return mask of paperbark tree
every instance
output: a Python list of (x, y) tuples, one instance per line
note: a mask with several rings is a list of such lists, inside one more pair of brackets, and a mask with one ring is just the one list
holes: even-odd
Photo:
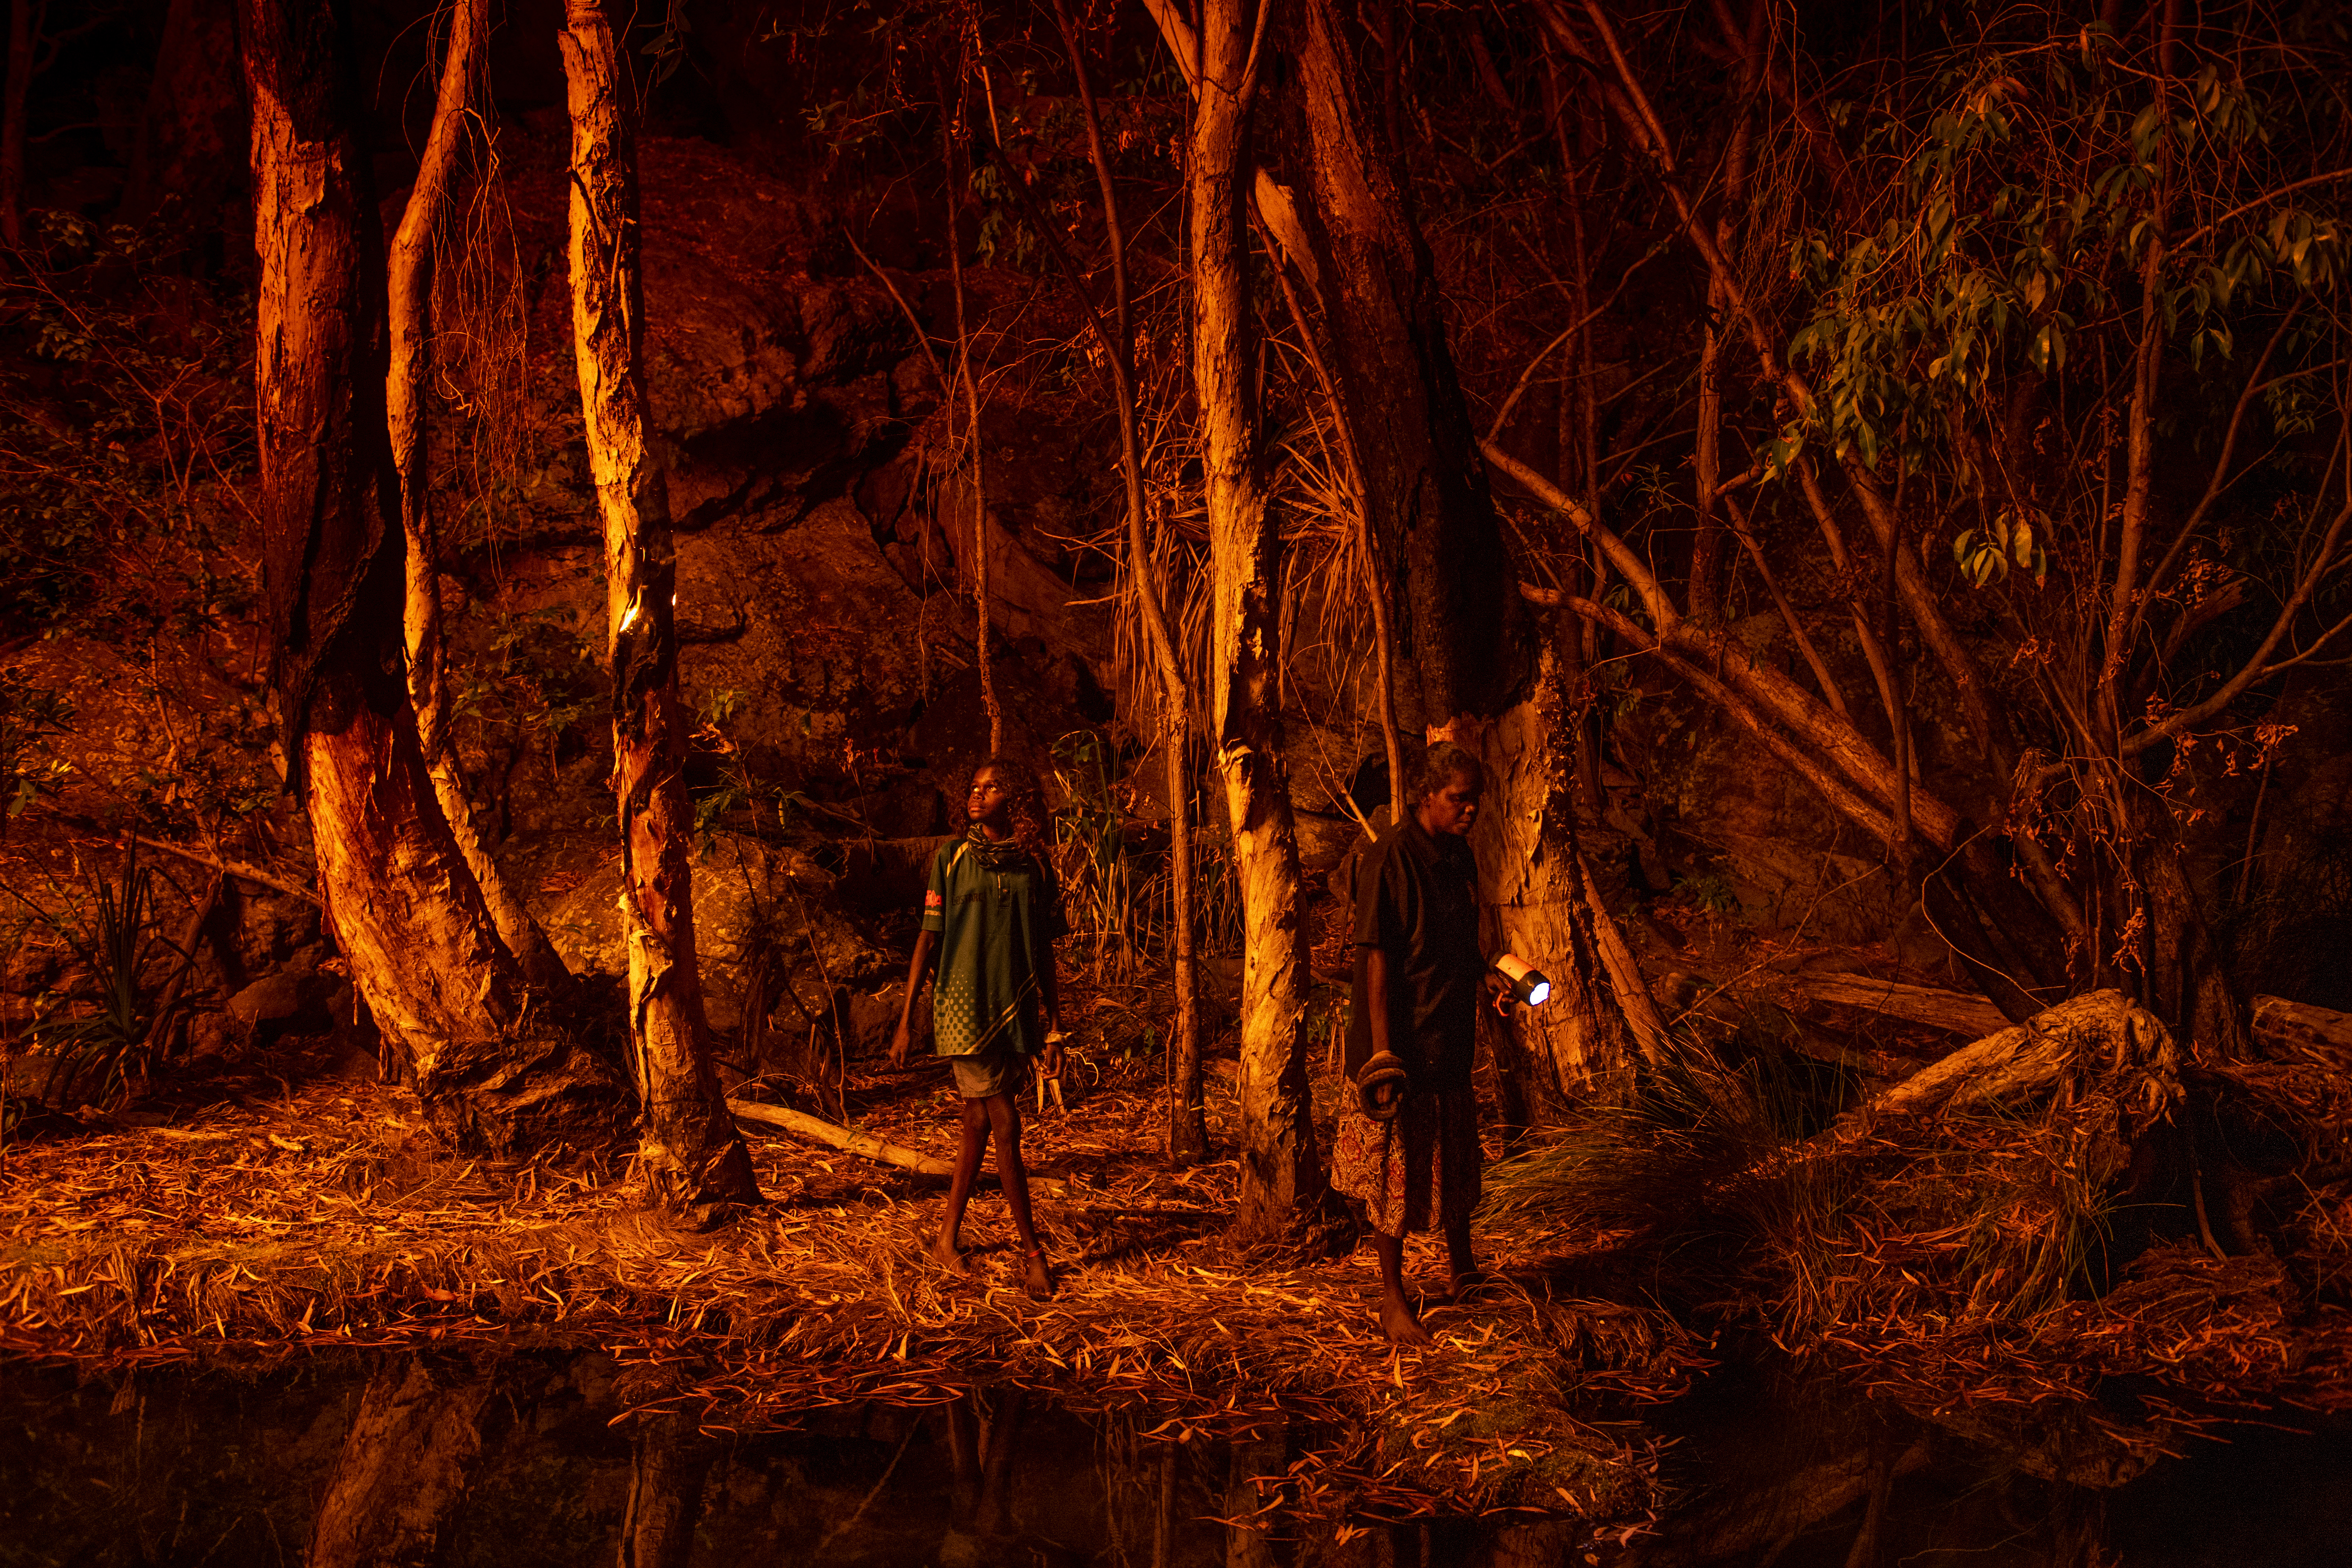
[(1331, 0), (1297, 0), (1285, 32), (1297, 66), (1290, 86), (1305, 134), (1297, 157), (1306, 198), (1294, 204), (1307, 254), (1300, 266), (1318, 303), (1330, 374), (1361, 473), (1362, 500), (1387, 595), (1402, 600), (1401, 661), (1413, 675), (1400, 692), (1407, 722), (1433, 732), (1465, 713), (1490, 715), (1501, 710), (1514, 678), (1507, 652), (1519, 614), (1509, 589), (1510, 569), (1448, 342), (1435, 271), (1391, 149), (1357, 100), (1355, 58)]
[(711, 1220), (731, 1205), (760, 1200), (749, 1157), (729, 1115), (709, 1054), (690, 900), (692, 810), (682, 773), (688, 719), (677, 688), (674, 551), (663, 471), (648, 448), (643, 363), (643, 305), (633, 113), (625, 100), (613, 30), (597, 0), (569, 0), (561, 41), (572, 130), (569, 258), (574, 344), (589, 458), (604, 527), (614, 752), (613, 774), (622, 854), (622, 915), (628, 958), (627, 1017), (643, 1110), (641, 1160), (652, 1195), (666, 1208)]
[(1582, 663), (1573, 644), (1549, 648), (1532, 696), (1507, 710), (1521, 626), (1510, 566), (1446, 335), (1443, 300), (1394, 149), (1358, 102), (1354, 55), (1331, 0), (1300, 0), (1290, 34), (1299, 61), (1295, 84), (1306, 133), (1299, 159), (1307, 199), (1297, 204), (1305, 274), (1315, 282), (1331, 382), (1358, 468), (1372, 560), (1388, 567), (1379, 590), (1403, 594), (1408, 662), (1418, 677), (1409, 694), (1429, 735), (1445, 731), (1486, 757), (1496, 808), (1487, 814), (1486, 892), (1497, 942), (1544, 967), (1556, 987), (1547, 1008), (1515, 1012), (1507, 1037), (1518, 1047), (1503, 1064), (1532, 1121), (1546, 1121), (1566, 1097), (1624, 1079), (1639, 1049), (1654, 1057), (1664, 1038), (1654, 1003), (1606, 910), (1599, 905), (1577, 840), (1570, 775), (1577, 749), (1577, 709), (1559, 688), (1564, 671)]
[(1509, 709), (1481, 736), (1491, 805), (1480, 815), (1474, 838), (1481, 870), (1481, 901), (1494, 913), (1496, 943), (1532, 963), (1552, 982), (1551, 995), (1541, 1008), (1517, 1008), (1496, 1037), (1514, 1120), (1526, 1126), (1547, 1126), (1579, 1099), (1623, 1088), (1637, 1059), (1659, 1060), (1667, 1046), (1664, 1026), (1637, 967), (1598, 897), (1580, 844), (1575, 804), (1577, 736), (1562, 686), (1567, 662), (1557, 647), (1581, 635), (1573, 616), (1555, 610), (1554, 644), (1543, 656), (1531, 698)]
[[(1313, 291), (1322, 321), (1306, 323), (1308, 354), (1334, 403), (1353, 487), (1363, 510), (1365, 556), (1376, 583), (1410, 584), (1406, 619), (1416, 676), (1410, 697), (1423, 730), (1481, 749), (1483, 721), (1504, 699), (1504, 651), (1515, 637), (1517, 599), (1446, 340), (1433, 270), (1390, 155), (1375, 141), (1355, 100), (1352, 66), (1336, 17), (1321, 0), (1307, 0), (1292, 31), (1301, 57), (1296, 85), (1309, 130), (1309, 200), (1303, 203), (1254, 163), (1250, 184), (1262, 223)], [(1546, 810), (1547, 794), (1531, 805), (1552, 836), (1524, 848), (1560, 873), (1536, 900), (1549, 913), (1538, 951), (1558, 965), (1603, 955), (1611, 965), (1556, 973), (1581, 1029), (1522, 1014), (1512, 1027), (1528, 1035), (1502, 1066), (1523, 1078), (1517, 1097), (1546, 1116), (1567, 1085), (1615, 1077), (1632, 1065), (1629, 1055), (1601, 1061), (1598, 1053), (1639, 1038), (1654, 1051), (1664, 1032), (1637, 967), (1593, 890), (1568, 820)], [(1148, 5), (1202, 101), (1198, 60), (1205, 50), (1165, 0)], [(1557, 700), (1523, 706), (1522, 718), (1565, 723), (1571, 710)], [(1384, 674), (1380, 695), (1384, 739), (1402, 694)], [(1377, 653), (1387, 663), (1394, 617), (1375, 613)], [(1573, 729), (1558, 738), (1520, 736), (1548, 757), (1556, 745), (1574, 750)], [(1393, 742), (1390, 742), (1392, 796), (1406, 788)], [(1583, 931), (1593, 952), (1579, 952), (1565, 938), (1570, 929)], [(1494, 916), (1508, 931), (1519, 916), (1498, 908)]]
[(1193, 378), (1202, 431), (1202, 463), (1213, 566), (1211, 697), (1214, 757), (1225, 796), (1244, 921), (1238, 1103), (1241, 1184), (1234, 1229), (1243, 1237), (1272, 1239), (1297, 1234), (1320, 1213), (1329, 1191), (1315, 1146), (1303, 1028), (1305, 975), (1298, 850), (1286, 779), (1281, 767), (1278, 696), (1280, 532), (1265, 496), (1258, 423), (1255, 325), (1249, 289), (1244, 203), (1255, 167), (1246, 155), (1266, 11), (1234, 0), (1207, 0), (1195, 36), (1164, 0), (1150, 7), (1195, 91), (1187, 159), (1194, 328)]
[(1357, 464), (1372, 562), (1387, 567), (1377, 591), (1403, 595), (1411, 698), (1429, 737), (1445, 733), (1486, 758), (1493, 805), (1482, 827), (1483, 897), (1497, 943), (1544, 968), (1555, 988), (1545, 1008), (1516, 1010), (1500, 1038), (1503, 1068), (1522, 1116), (1537, 1125), (1552, 1120), (1569, 1099), (1626, 1080), (1638, 1054), (1656, 1058), (1664, 1033), (1643, 980), (1594, 889), (1577, 838), (1573, 789), (1578, 710), (1560, 683), (1581, 661), (1574, 641), (1548, 646), (1531, 695), (1508, 707), (1522, 630), (1511, 568), (1446, 334), (1443, 298), (1394, 147), (1357, 100), (1354, 53), (1331, 0), (1299, 0), (1290, 36), (1299, 61), (1295, 84), (1305, 128), (1297, 231), (1308, 254), (1300, 268), (1315, 282), (1331, 382)]
[(388, 257), (390, 349), (386, 405), (406, 549), (404, 628), (408, 685), (419, 738), (439, 805), (504, 942), (534, 985), (561, 986), (570, 975), (543, 931), (515, 894), (485, 840), (448, 730), (448, 705), (444, 672), (445, 647), (438, 583), (440, 558), (427, 457), (427, 420), (434, 329), (431, 306), (435, 257), (447, 219), (451, 179), (477, 94), (488, 28), (488, 0), (457, 0), (449, 13), (449, 31), (428, 140)]
[(252, 116), (258, 349), (257, 369), (262, 552), (273, 637), (273, 678), (292, 787), (308, 805), (323, 902), (332, 931), (374, 1020), (410, 1065), (428, 1119), (457, 1145), (508, 1151), (551, 1140), (605, 1136), (616, 1116), (619, 1084), (534, 995), (498, 931), (434, 798), (401, 673), (402, 548), (384, 415), (383, 273), (364, 160), (341, 113), (351, 99), (344, 39), (331, 0), (246, 0), (243, 34)]

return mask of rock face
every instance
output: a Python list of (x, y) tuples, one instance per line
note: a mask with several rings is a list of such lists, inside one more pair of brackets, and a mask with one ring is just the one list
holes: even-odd
[(263, 976), (227, 998), (225, 1010), (233, 1017), (251, 1026), (289, 1026), (303, 1016), (311, 999), (307, 977), (286, 971)]
[[(838, 907), (833, 877), (802, 851), (737, 834), (719, 833), (693, 864), (694, 919), (707, 1012), (714, 1031), (741, 1040), (753, 1034), (751, 1010), (779, 1031), (805, 1033), (811, 1021), (840, 1012), (865, 1014), (850, 999), (869, 995), (893, 978), (904, 960), (892, 956)], [(618, 902), (620, 880), (617, 855), (604, 858), (553, 906), (538, 911), (554, 945), (576, 975), (626, 975)]]
[[(819, 826), (908, 837), (940, 827), (941, 800), (987, 752), (969, 573), (971, 516), (932, 371), (906, 314), (872, 274), (840, 253), (835, 216), (728, 151), (688, 138), (648, 136), (642, 144), (648, 395), (677, 535), (681, 689), (710, 724), (688, 780), (695, 788), (792, 792), (840, 814)], [(554, 750), (520, 764), (551, 778), (566, 801), (505, 802), (500, 823), (532, 836), (585, 825), (569, 800), (596, 793), (593, 770), (565, 773), (568, 757), (599, 754), (604, 615), (596, 514), (581, 436), (562, 263), (565, 216), (562, 117), (532, 117), (509, 153), (530, 331), (517, 511), (497, 549), (472, 549), (446, 587), (453, 638), (487, 689), (509, 688), (508, 709), (474, 733), (493, 794), (519, 771), (503, 754)], [(986, 408), (993, 680), (1008, 721), (1007, 748), (1039, 757), (1060, 733), (1109, 721), (1116, 659), (1107, 557), (1075, 542), (1115, 520), (1115, 479), (1083, 405), (1042, 400), (1007, 386)], [(1018, 313), (1035, 292), (1024, 276), (971, 268), (972, 310)], [(440, 469), (448, 517), (483, 511), (462, 463)], [(946, 296), (927, 273), (897, 279), (913, 310), (937, 317)]]
[(955, 608), (917, 596), (877, 550), (866, 522), (845, 500), (822, 500), (800, 521), (776, 533), (720, 527), (679, 542), (678, 610), (688, 640), (681, 655), (681, 683), (708, 710), (727, 709), (722, 726), (756, 773), (796, 788), (816, 787), (828, 798), (863, 794), (878, 752), (896, 752), (927, 702), (943, 698), (971, 664), (968, 624)]

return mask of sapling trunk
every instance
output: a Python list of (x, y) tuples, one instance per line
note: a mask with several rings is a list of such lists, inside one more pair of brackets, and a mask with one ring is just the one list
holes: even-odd
[[(967, 289), (957, 223), (960, 198), (969, 170), (952, 124), (947, 130), (947, 162), (950, 175), (947, 208), (947, 237), (957, 344), (955, 378), (966, 400), (968, 420), (966, 449), (972, 499), (971, 590), (974, 601), (976, 660), (984, 710), (988, 718), (990, 755), (1001, 754), (1004, 744), (1003, 715), (993, 679), (991, 616), (990, 557), (981, 405), (972, 367), (972, 343), (967, 318)], [(960, 107), (953, 119), (961, 120)]]
[[(1128, 513), (1128, 545), (1132, 582), (1157, 668), (1160, 688), (1160, 732), (1171, 816), (1171, 959), (1177, 1010), (1171, 1052), (1167, 1151), (1172, 1163), (1188, 1165), (1207, 1158), (1208, 1147), (1202, 1091), (1194, 923), (1195, 882), (1188, 761), (1190, 695), (1147, 535), (1142, 468), (1138, 440), (1132, 351), (1132, 306), (1115, 182), (1101, 132), (1100, 117), (1078, 36), (1065, 0), (1055, 0), (1055, 12), (1084, 108), (1090, 153), (1101, 195), (1114, 289), (1113, 328), (1104, 346), (1111, 369)], [(1105, 324), (1090, 308), (1089, 320), (1099, 332)]]
[(451, 179), (477, 89), (488, 32), (488, 0), (457, 0), (450, 12), (449, 31), (429, 134), (418, 173), (388, 252), (390, 363), (386, 381), (386, 408), (406, 544), (404, 629), (409, 690), (420, 744), (443, 813), (503, 940), (534, 985), (558, 986), (570, 978), (562, 960), (510, 885), (487, 843), (450, 735), (439, 585), (440, 557), (426, 442), (434, 326), (431, 309), (435, 259), (448, 217)]
[(591, 468), (604, 525), (614, 732), (614, 778), (621, 847), (621, 900), (628, 962), (627, 1014), (643, 1110), (640, 1163), (656, 1203), (707, 1219), (759, 1196), (748, 1154), (729, 1116), (709, 1054), (694, 931), (690, 858), (693, 816), (683, 776), (688, 717), (677, 689), (675, 561), (664, 476), (649, 447), (643, 364), (643, 312), (634, 125), (623, 96), (614, 36), (598, 0), (570, 0), (559, 38), (567, 79), (572, 138), (569, 255), (574, 346)]

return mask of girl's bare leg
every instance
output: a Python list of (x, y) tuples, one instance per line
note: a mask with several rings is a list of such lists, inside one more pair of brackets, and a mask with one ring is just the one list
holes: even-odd
[(930, 1252), (934, 1259), (951, 1272), (967, 1275), (969, 1269), (960, 1247), (961, 1225), (987, 1147), (992, 1120), (987, 1107), (995, 1102), (964, 1099), (962, 1104), (960, 1142), (940, 1230)]
[(1053, 1293), (1054, 1282), (1034, 1232), (1030, 1199), (1020, 1146), (1020, 1112), (1013, 1094), (1006, 1093), (985, 1100), (988, 1120), (996, 1135), (998, 1172), (1025, 1262), (1024, 1289), (1034, 1298), (1042, 1299)]

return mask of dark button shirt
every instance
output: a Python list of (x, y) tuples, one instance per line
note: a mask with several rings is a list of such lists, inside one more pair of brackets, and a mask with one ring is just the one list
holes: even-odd
[(1056, 880), (1045, 859), (1007, 847), (996, 852), (967, 837), (942, 844), (933, 858), (921, 928), (940, 935), (933, 998), (934, 1051), (938, 1056), (960, 1058), (1007, 1047), (1021, 1057), (1038, 1054), (1044, 1045), (1042, 973), (1053, 966), (1053, 940), (1066, 931)]
[(1372, 1049), (1366, 996), (1366, 952), (1376, 948), (1387, 954), (1390, 1048), (1404, 1061), (1417, 1090), (1454, 1091), (1470, 1087), (1476, 1020), (1486, 963), (1479, 944), (1475, 860), (1466, 840), (1454, 835), (1433, 835), (1410, 816), (1403, 824), (1387, 828), (1365, 855), (1355, 881), (1355, 964), (1345, 1067), (1352, 1078), (1369, 1059)]

